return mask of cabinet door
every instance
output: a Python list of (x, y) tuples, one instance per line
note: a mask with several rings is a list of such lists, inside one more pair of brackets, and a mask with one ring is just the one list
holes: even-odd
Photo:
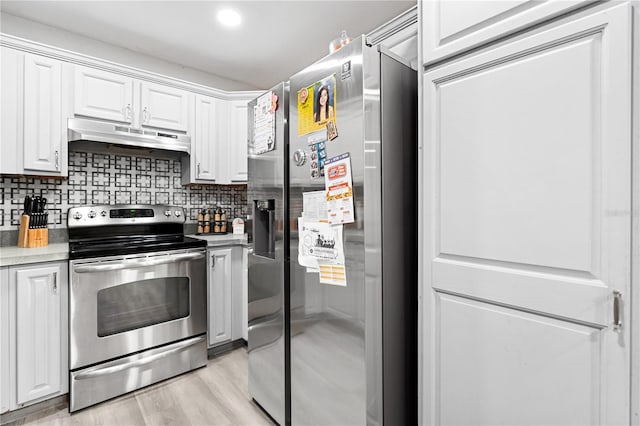
[(194, 168), (194, 177), (196, 181), (200, 180), (216, 182), (216, 148), (219, 141), (218, 140), (216, 116), (220, 101), (211, 97), (200, 95), (196, 95), (196, 101), (194, 127), (192, 138), (192, 142), (193, 158), (191, 162)]
[(61, 90), (62, 84), (61, 73), (62, 67), (59, 61), (31, 54), (25, 54), (24, 59), (24, 147), (24, 170), (61, 173), (62, 149), (62, 134), (61, 130), (62, 120), (61, 109), (62, 105)]
[(24, 72), (24, 54), (17, 50), (1, 47), (1, 70), (0, 107), (1, 119), (0, 134), (2, 143), (0, 143), (0, 174), (17, 174), (22, 173), (22, 159), (23, 121), (22, 92)]
[(11, 343), (11, 332), (10, 307), (9, 272), (7, 266), (0, 269), (0, 414), (8, 411), (13, 408), (10, 397), (11, 393), (12, 373), (10, 366), (10, 353), (13, 346)]
[(246, 341), (248, 341), (248, 257), (249, 249), (246, 247), (243, 248), (242, 273), (242, 327), (241, 325), (242, 333), (242, 338)]
[(545, 0), (500, 0), (496, 1), (456, 0), (436, 0), (419, 2), (421, 9), (421, 20), (423, 39), (423, 60), (425, 64), (429, 64), (504, 36), (576, 8), (585, 4), (587, 0), (565, 0), (561, 1)]
[(232, 332), (231, 336), (233, 340), (241, 339), (243, 336), (243, 300), (244, 296), (243, 291), (243, 247), (239, 246), (231, 246), (232, 254), (232, 276), (233, 280), (231, 284), (232, 294)]
[(209, 251), (209, 296), (209, 325), (208, 329), (209, 339), (209, 346), (220, 344), (231, 340), (232, 326), (232, 283), (233, 279), (232, 268), (232, 250), (228, 248), (226, 249), (217, 249)]
[(188, 127), (188, 104), (191, 98), (191, 94), (185, 91), (158, 84), (146, 82), (141, 82), (141, 125), (152, 127), (186, 132)]
[(61, 391), (61, 342), (62, 338), (61, 323), (61, 281), (63, 277), (62, 264), (56, 265), (20, 269), (16, 270), (16, 332), (17, 344), (16, 348), (17, 378), (17, 403), (21, 404)]
[(75, 66), (75, 77), (74, 114), (79, 115), (132, 124), (133, 120), (134, 109), (133, 98), (133, 79), (122, 75), (81, 66)]
[(247, 182), (248, 178), (247, 135), (247, 101), (232, 101), (230, 107), (230, 115), (229, 123), (230, 127), (228, 140), (226, 141), (229, 154), (229, 162), (228, 164), (230, 168), (228, 176), (231, 183), (242, 183)]
[(424, 424), (629, 424), (630, 355), (629, 298), (631, 267), (631, 19), (629, 3), (582, 13), (497, 48), (466, 57), (425, 74), (423, 87), (425, 144), (423, 167), (424, 254), (422, 275), (425, 281), (424, 336)]

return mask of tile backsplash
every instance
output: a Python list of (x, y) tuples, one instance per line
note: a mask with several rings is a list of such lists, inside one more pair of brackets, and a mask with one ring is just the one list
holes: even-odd
[(70, 207), (94, 204), (169, 204), (183, 206), (187, 213), (187, 223), (196, 222), (198, 210), (219, 206), (226, 210), (230, 218), (240, 217), (247, 218), (247, 186), (199, 185), (181, 186), (181, 162), (176, 159), (162, 159), (139, 156), (72, 151), (69, 154), (69, 179), (51, 179), (35, 177), (2, 175), (0, 191), (0, 231), (16, 230), (19, 223), (24, 199), (26, 195), (39, 195), (46, 198), (50, 228), (66, 228), (67, 211)]

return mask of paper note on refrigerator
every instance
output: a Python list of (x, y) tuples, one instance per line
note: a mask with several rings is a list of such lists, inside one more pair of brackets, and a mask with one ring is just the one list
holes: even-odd
[(303, 192), (303, 208), (302, 215), (304, 219), (309, 222), (327, 222), (327, 216), (326, 195), (325, 191)]
[(319, 261), (319, 279), (320, 283), (334, 285), (343, 286), (347, 286), (346, 275), (346, 270), (345, 265), (340, 265), (336, 264), (326, 263)]
[(353, 188), (350, 158), (349, 153), (345, 153), (338, 156), (327, 159), (324, 163), (325, 171), (325, 182), (327, 206), (328, 220), (329, 224), (342, 224), (351, 223), (355, 221), (354, 211)]
[(254, 108), (254, 117), (253, 154), (261, 154), (273, 150), (275, 147), (275, 114), (272, 105), (272, 100), (273, 96), (272, 92), (268, 92), (258, 98), (256, 106)]
[(298, 237), (299, 241), (298, 252), (298, 261), (301, 266), (314, 269), (319, 269), (319, 262), (325, 265), (344, 265), (343, 230), (343, 226), (332, 226), (324, 222), (308, 221), (301, 217), (298, 220)]

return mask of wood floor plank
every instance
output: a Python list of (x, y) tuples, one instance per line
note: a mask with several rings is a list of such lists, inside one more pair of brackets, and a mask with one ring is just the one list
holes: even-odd
[(250, 426), (273, 425), (269, 418), (252, 402), (248, 389), (248, 360), (246, 348), (242, 347), (210, 360), (205, 367), (80, 411), (70, 415), (67, 408), (51, 407), (33, 414), (5, 426), (40, 425), (68, 426), (93, 425), (100, 426), (185, 425), (245, 425)]

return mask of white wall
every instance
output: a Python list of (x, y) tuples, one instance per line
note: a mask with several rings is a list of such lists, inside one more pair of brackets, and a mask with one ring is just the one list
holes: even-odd
[(29, 40), (106, 60), (152, 72), (219, 89), (228, 90), (251, 90), (260, 89), (244, 83), (235, 81), (136, 52), (97, 40), (25, 19), (6, 13), (0, 12), (0, 32)]

